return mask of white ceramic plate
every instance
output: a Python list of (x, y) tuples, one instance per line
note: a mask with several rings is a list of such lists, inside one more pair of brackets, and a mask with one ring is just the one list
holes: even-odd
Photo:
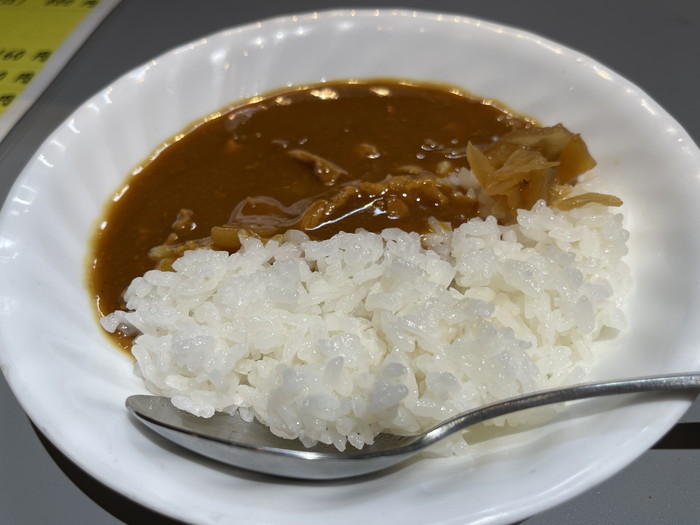
[(133, 167), (142, 161), (155, 147), (198, 118), (239, 99), (289, 85), (344, 78), (399, 77), (456, 84), (478, 95), (506, 102), (513, 109), (547, 124), (562, 123), (583, 135), (598, 162), (598, 169), (625, 201), (631, 234), (629, 263), (636, 283), (628, 309), (630, 332), (604, 349), (596, 378), (700, 369), (698, 314), (700, 239), (694, 229), (700, 222), (700, 152), (680, 126), (642, 91), (600, 64), (558, 44), (521, 31), (463, 17), (396, 11), (343, 11), (288, 17), (237, 28), (196, 41), (151, 61), (123, 77), (85, 103), (47, 139), (17, 181), (3, 209), (0, 226), (0, 355), (5, 376), (32, 420), (60, 450), (92, 476), (146, 506), (188, 522), (205, 523), (403, 523), (511, 523), (570, 498), (618, 471), (655, 442), (689, 406), (686, 398), (607, 399), (578, 404), (552, 424), (539, 429), (503, 435), (475, 446), (473, 458), (421, 461), (380, 476), (346, 482), (317, 484), (275, 480), (223, 467), (168, 446), (133, 424), (122, 405), (127, 395), (145, 391), (128, 358), (110, 345), (100, 332), (84, 283), (88, 240), (103, 206)]

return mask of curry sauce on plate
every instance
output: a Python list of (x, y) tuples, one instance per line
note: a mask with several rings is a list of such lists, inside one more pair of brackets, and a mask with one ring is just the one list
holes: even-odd
[(236, 251), (241, 235), (254, 235), (266, 239), (290, 229), (300, 229), (313, 239), (326, 239), (341, 231), (354, 231), (359, 228), (374, 232), (390, 227), (426, 233), (434, 220), (456, 226), (473, 217), (496, 216), (502, 224), (514, 221), (517, 208), (529, 208), (540, 198), (565, 209), (594, 201), (610, 205), (620, 204), (615, 197), (597, 194), (566, 198), (574, 178), (595, 165), (582, 139), (561, 126), (541, 127), (488, 101), (473, 98), (458, 90), (440, 86), (381, 80), (364, 82), (336, 82), (296, 88), (247, 101), (203, 120), (172, 140), (132, 174), (110, 203), (94, 240), (89, 279), (101, 316), (124, 307), (122, 293), (133, 279), (155, 267), (164, 269), (186, 250), (202, 247)]

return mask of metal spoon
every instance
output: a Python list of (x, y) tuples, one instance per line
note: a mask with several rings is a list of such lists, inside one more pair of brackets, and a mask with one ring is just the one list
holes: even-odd
[(168, 398), (145, 395), (130, 396), (126, 401), (127, 409), (142, 422), (160, 435), (188, 449), (218, 461), (253, 471), (290, 478), (315, 480), (348, 478), (381, 470), (405, 460), (432, 444), (452, 434), (489, 419), (525, 409), (556, 403), (594, 397), (652, 391), (700, 391), (700, 372), (655, 376), (592, 383), (531, 393), (486, 405), (460, 414), (419, 435), (401, 436), (382, 434), (376, 436), (373, 444), (358, 450), (350, 446), (342, 453), (332, 446), (320, 444), (307, 449), (297, 440), (285, 439), (273, 435), (267, 427), (256, 421), (249, 423), (236, 416), (218, 413), (210, 418), (201, 418), (175, 408)]

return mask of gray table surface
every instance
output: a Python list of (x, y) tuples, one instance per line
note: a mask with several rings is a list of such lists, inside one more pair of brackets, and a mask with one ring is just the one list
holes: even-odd
[[(683, 125), (697, 143), (700, 139), (700, 6), (698, 0), (634, 1), (588, 0), (580, 3), (563, 0), (421, 1), (326, 1), (122, 0), (0, 146), (0, 195), (3, 199), (18, 174), (40, 144), (80, 103), (130, 69), (179, 44), (225, 28), (273, 16), (338, 7), (394, 7), (458, 13), (523, 28), (559, 42), (591, 56), (636, 83), (664, 107)], [(58, 524), (175, 523), (141, 508), (86, 476), (40, 439), (1, 375), (0, 380), (0, 524)], [(665, 440), (614, 477), (574, 499), (523, 522), (527, 525), (568, 524), (700, 524), (700, 403), (698, 399), (676, 428), (675, 440)]]

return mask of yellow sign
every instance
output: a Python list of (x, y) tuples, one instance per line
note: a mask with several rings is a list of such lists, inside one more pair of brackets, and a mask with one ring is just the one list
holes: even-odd
[(0, 0), (0, 115), (2, 115), (37, 75), (61, 44), (101, 0)]

